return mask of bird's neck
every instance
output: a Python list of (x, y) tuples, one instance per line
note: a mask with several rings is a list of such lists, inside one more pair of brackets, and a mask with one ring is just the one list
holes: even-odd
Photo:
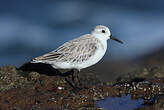
[(110, 38), (106, 36), (101, 34), (93, 34), (92, 32), (92, 36), (96, 37), (98, 40), (99, 38), (99, 40), (104, 42), (104, 41), (108, 42), (106, 41)]
[(102, 47), (105, 52), (107, 48), (107, 41), (109, 38), (104, 37), (106, 36), (98, 35), (99, 34), (93, 35), (92, 33), (92, 37), (94, 37), (99, 40), (99, 44), (97, 45), (100, 45), (101, 49)]

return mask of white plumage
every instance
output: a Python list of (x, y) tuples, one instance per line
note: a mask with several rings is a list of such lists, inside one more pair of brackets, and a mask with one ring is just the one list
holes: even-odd
[(107, 40), (110, 39), (110, 38), (119, 42), (122, 43), (121, 41), (111, 36), (111, 33), (107, 26), (97, 25), (90, 34), (83, 35), (73, 40), (69, 41), (65, 43), (55, 50), (42, 56), (38, 57), (35, 58), (31, 60), (31, 63), (44, 63), (52, 65), (54, 68), (59, 69), (76, 69), (80, 70), (81, 69), (86, 68), (95, 64), (102, 59), (107, 49)]

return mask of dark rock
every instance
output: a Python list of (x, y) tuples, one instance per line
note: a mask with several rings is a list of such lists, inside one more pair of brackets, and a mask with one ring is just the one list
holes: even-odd
[[(153, 98), (160, 101), (158, 102), (160, 103), (154, 102), (150, 106), (154, 107), (154, 105), (161, 106), (163, 99), (159, 100), (160, 94), (163, 94), (164, 90), (164, 78), (159, 78), (152, 76), (160, 71), (161, 74), (163, 69), (159, 68), (155, 69), (141, 69), (141, 70), (126, 74), (120, 77), (120, 80), (112, 86), (112, 83), (99, 81), (99, 78), (92, 73), (80, 73), (80, 79), (83, 85), (88, 88), (76, 91), (65, 81), (65, 77), (56, 74), (49, 76), (45, 74), (41, 74), (37, 72), (31, 72), (19, 70), (12, 66), (8, 66), (6, 67), (0, 67), (0, 79), (1, 77), (0, 84), (0, 109), (3, 110), (13, 109), (24, 110), (34, 109), (35, 110), (42, 110), (50, 109), (54, 110), (59, 109), (70, 109), (74, 110), (81, 109), (81, 110), (100, 109), (95, 106), (96, 101), (103, 99), (108, 96), (121, 96), (121, 94), (130, 94), (132, 99), (143, 98), (145, 101)], [(136, 79), (138, 78), (144, 78), (142, 79)], [(137, 75), (132, 75), (134, 73)]]

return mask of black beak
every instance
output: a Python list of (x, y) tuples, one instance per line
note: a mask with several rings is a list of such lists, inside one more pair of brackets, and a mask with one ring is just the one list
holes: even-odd
[(110, 37), (111, 39), (116, 41), (122, 44), (124, 43), (120, 40), (111, 35)]

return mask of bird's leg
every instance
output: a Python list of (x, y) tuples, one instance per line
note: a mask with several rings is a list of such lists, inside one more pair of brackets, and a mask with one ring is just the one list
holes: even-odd
[[(69, 74), (67, 79), (67, 76), (65, 79), (70, 86), (74, 89), (83, 89), (80, 87), (78, 87), (78, 85), (81, 86), (82, 85), (78, 76), (79, 75), (79, 71), (75, 72), (73, 68), (72, 70), (71, 70), (67, 72), (66, 73), (67, 74)], [(71, 74), (72, 80), (73, 81), (69, 81), (68, 79)], [(76, 77), (76, 81), (75, 79)], [(77, 85), (77, 83), (78, 83), (78, 84)], [(64, 73), (64, 74), (65, 74), (65, 73)]]
[(78, 69), (77, 74), (77, 80), (79, 85), (82, 86), (82, 84), (79, 78), (80, 69), (79, 71)]
[(72, 81), (75, 85), (74, 73), (74, 70), (73, 68), (71, 73), (72, 77)]
[(76, 72), (75, 70), (73, 77), (77, 79), (76, 80), (74, 79), (75, 80), (74, 83), (75, 87), (79, 89), (82, 89), (82, 83), (80, 81), (79, 75), (80, 71), (78, 69)]
[(81, 89), (88, 89), (88, 87), (82, 84), (79, 77), (80, 70), (77, 71), (77, 75), (76, 78), (77, 76), (78, 85), (81, 86), (77, 88)]
[[(78, 82), (79, 84), (78, 75), (74, 69), (72, 69), (72, 74), (71, 72), (72, 78), (72, 83), (74, 84), (75, 88), (79, 88), (77, 84)], [(77, 81), (74, 79), (77, 78)]]
[[(78, 88), (75, 82), (75, 78), (74, 73), (75, 73), (74, 69), (71, 69), (71, 70), (63, 74), (69, 75), (65, 78), (66, 81), (72, 88), (77, 89)], [(72, 81), (69, 80), (70, 76), (71, 74)]]
[(65, 81), (73, 88), (75, 88), (75, 85), (70, 82), (66, 76)]

